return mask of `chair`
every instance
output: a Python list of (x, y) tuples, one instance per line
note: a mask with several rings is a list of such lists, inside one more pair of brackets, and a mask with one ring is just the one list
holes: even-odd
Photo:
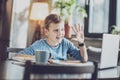
[(17, 53), (25, 48), (15, 48), (7, 47), (7, 50), (5, 51), (10, 52)]
[(92, 74), (91, 79), (88, 80), (97, 80), (98, 66), (96, 62), (92, 62), (95, 63), (91, 66), (92, 65), (88, 66), (83, 65), (85, 66), (76, 66), (64, 65), (60, 65), (56, 64), (58, 65), (54, 64), (37, 64), (30, 62), (32, 61), (27, 61), (25, 65), (25, 68), (23, 80), (32, 80), (30, 78), (32, 73), (34, 75), (39, 75), (40, 77), (41, 73), (43, 75), (44, 73), (47, 77), (49, 73), (50, 74), (54, 74), (52, 75), (56, 74), (54, 75), (59, 74), (81, 74), (88, 73)]
[(103, 49), (91, 46), (88, 46), (87, 51), (88, 55), (88, 59), (89, 61), (93, 61), (94, 62), (95, 61), (96, 62), (100, 61), (101, 54), (102, 50)]
[[(102, 52), (102, 48), (100, 48), (92, 46), (88, 46), (87, 52), (88, 52), (89, 61), (96, 61), (94, 62), (100, 61), (101, 53)], [(120, 65), (120, 48), (119, 50), (118, 61), (118, 65)]]
[(25, 48), (15, 48), (7, 47), (6, 51), (8, 54), (8, 59), (12, 59), (18, 52), (24, 49)]

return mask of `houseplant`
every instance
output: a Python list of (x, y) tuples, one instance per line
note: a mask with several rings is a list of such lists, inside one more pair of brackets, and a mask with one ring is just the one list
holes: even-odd
[(112, 29), (113, 27), (112, 34), (115, 34), (120, 35), (120, 27), (118, 27), (114, 25), (113, 24)]
[(55, 2), (53, 8), (57, 10), (64, 20), (65, 22), (65, 37), (70, 38), (71, 36), (71, 32), (70, 34), (71, 30), (70, 26), (74, 24), (79, 23), (77, 22), (81, 20), (79, 19), (84, 19), (86, 16), (87, 18), (87, 16), (84, 6), (82, 6), (78, 3), (81, 3), (77, 1), (79, 0), (59, 0)]
[[(87, 15), (84, 7), (79, 4), (78, 0), (59, 0), (55, 2), (53, 8), (58, 10), (60, 15), (66, 20), (66, 24), (68, 21), (68, 19), (70, 15), (73, 15), (75, 16), (80, 15), (82, 15), (82, 18), (87, 17)], [(76, 14), (78, 15), (76, 15), (73, 14), (77, 13)]]

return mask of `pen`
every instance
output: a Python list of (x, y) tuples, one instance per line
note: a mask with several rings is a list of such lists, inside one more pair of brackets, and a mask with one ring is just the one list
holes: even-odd
[(13, 63), (12, 61), (12, 64), (24, 66), (25, 64), (25, 62), (18, 62), (14, 61)]

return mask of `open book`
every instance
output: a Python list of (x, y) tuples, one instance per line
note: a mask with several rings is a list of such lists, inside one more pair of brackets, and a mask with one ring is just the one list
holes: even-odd
[[(84, 63), (80, 62), (80, 60), (52, 60), (53, 64), (64, 65), (77, 66), (86, 66), (86, 65), (90, 66), (91, 65), (92, 67), (93, 63), (92, 62), (88, 62)], [(35, 62), (35, 56), (28, 55), (24, 54), (18, 54), (17, 56), (13, 57), (13, 61), (14, 60), (21, 62), (25, 62), (27, 60), (32, 60), (30, 61)]]
[(35, 56), (28, 55), (24, 54), (17, 54), (16, 56), (11, 59), (18, 61), (23, 62), (25, 62), (26, 60), (30, 60), (34, 62), (35, 60)]

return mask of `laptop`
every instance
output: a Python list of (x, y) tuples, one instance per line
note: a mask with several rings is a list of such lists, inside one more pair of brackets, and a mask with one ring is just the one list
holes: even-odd
[(107, 34), (103, 34), (102, 43), (102, 49), (99, 49), (98, 47), (98, 49), (90, 47), (88, 48), (92, 51), (90, 55), (92, 55), (91, 59), (94, 59), (90, 61), (94, 61), (98, 62), (98, 65), (99, 69), (103, 69), (116, 67), (118, 62), (119, 47), (119, 42), (120, 36), (119, 35)]

